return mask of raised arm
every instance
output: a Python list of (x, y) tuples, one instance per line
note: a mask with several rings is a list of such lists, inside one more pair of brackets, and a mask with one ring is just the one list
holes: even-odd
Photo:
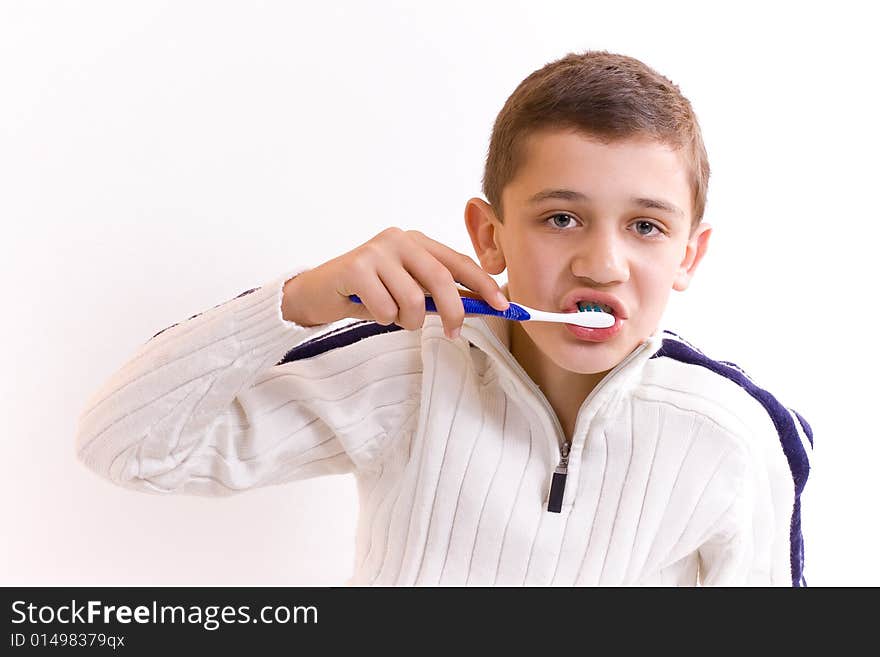
[[(352, 323), (348, 319), (307, 327), (282, 319), (283, 285), (303, 269), (299, 269), (163, 331), (152, 338), (92, 396), (79, 418), (75, 442), (77, 458), (100, 476), (126, 488), (155, 493), (218, 496), (314, 476), (345, 473), (370, 466), (416, 402), (420, 376), (420, 356), (417, 346), (389, 353), (374, 353), (370, 349), (389, 351), (387, 342), (358, 350), (354, 360), (334, 354), (276, 366), (292, 348), (315, 336)], [(372, 384), (370, 376), (381, 366), (385, 383)]]

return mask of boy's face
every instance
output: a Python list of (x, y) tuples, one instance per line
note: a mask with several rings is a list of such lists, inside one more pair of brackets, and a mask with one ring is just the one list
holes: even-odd
[[(583, 374), (609, 371), (657, 329), (672, 289), (684, 291), (707, 247), (711, 227), (701, 223), (691, 236), (691, 191), (685, 165), (679, 154), (658, 142), (643, 137), (606, 144), (575, 132), (555, 130), (532, 134), (527, 144), (526, 158), (519, 172), (503, 190), (504, 224), (498, 222), (491, 207), (480, 199), (471, 199), (466, 210), (467, 226), (482, 266), (493, 275), (507, 268), (509, 299), (540, 310), (567, 312), (574, 294), (597, 290), (614, 296), (625, 310), (619, 331), (604, 341), (580, 340), (564, 323), (524, 322), (519, 325), (542, 353), (563, 369)], [(568, 190), (588, 198), (549, 198), (533, 203), (531, 197), (546, 190)], [(662, 201), (669, 208), (648, 207), (637, 198)]]

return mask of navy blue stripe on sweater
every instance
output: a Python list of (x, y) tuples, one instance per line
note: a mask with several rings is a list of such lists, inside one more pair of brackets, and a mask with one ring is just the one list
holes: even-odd
[(357, 321), (324, 334), (319, 335), (291, 349), (276, 365), (280, 365), (290, 362), (305, 359), (341, 347), (349, 345), (361, 340), (372, 336), (404, 329), (394, 323), (384, 326), (372, 320)]
[(741, 368), (730, 362), (714, 360), (673, 332), (665, 330), (669, 337), (664, 337), (662, 346), (651, 358), (668, 357), (678, 361), (704, 367), (738, 384), (762, 405), (768, 413), (778, 433), (782, 449), (787, 459), (795, 485), (795, 498), (790, 527), (790, 552), (792, 587), (807, 587), (804, 575), (804, 547), (801, 527), (800, 498), (809, 474), (809, 458), (791, 413), (796, 417), (812, 449), (813, 443), (812, 429), (802, 416), (792, 409), (787, 408), (768, 392), (758, 386)]

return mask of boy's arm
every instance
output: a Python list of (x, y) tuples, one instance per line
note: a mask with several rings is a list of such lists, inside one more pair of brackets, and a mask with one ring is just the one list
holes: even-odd
[[(448, 337), (454, 337), (465, 316), (457, 282), (477, 293), (501, 311), (509, 304), (494, 279), (470, 258), (419, 232), (389, 227), (361, 245), (314, 268), (301, 269), (161, 332), (103, 386), (80, 417), (76, 443), (79, 459), (96, 472), (121, 485), (152, 492), (220, 495), (307, 477), (370, 468), (417, 410), (421, 380), (421, 352), (418, 332), (426, 317), (425, 291), (431, 292)], [(275, 368), (289, 350), (310, 337), (348, 323), (350, 317), (373, 319), (381, 325), (397, 324), (407, 331), (384, 332), (347, 349), (334, 350)], [(351, 294), (357, 294), (362, 304), (352, 303)]]
[(345, 354), (330, 353), (274, 368), (290, 349), (316, 335), (351, 323), (349, 319), (313, 326), (302, 326), (282, 318), (284, 283), (308, 268), (302, 268), (162, 331), (148, 342), (92, 396), (79, 418), (75, 443), (77, 458), (96, 473), (120, 486), (147, 492), (215, 496), (228, 495), (248, 489), (327, 474), (341, 474), (373, 465), (385, 443), (409, 416), (416, 402), (421, 370), (418, 347), (382, 355), (381, 374), (384, 384), (370, 385), (378, 366), (364, 349), (358, 352), (365, 362), (349, 362)]
[(705, 586), (783, 586), (788, 587), (805, 585), (801, 520), (801, 503), (812, 451), (812, 434), (809, 440), (795, 413), (791, 412), (801, 445), (789, 447), (797, 461), (795, 468), (803, 473), (796, 478), (786, 456), (780, 456), (779, 436), (775, 433), (759, 443), (765, 449), (755, 450), (750, 466), (743, 476), (741, 489), (709, 538), (699, 548), (699, 584)]

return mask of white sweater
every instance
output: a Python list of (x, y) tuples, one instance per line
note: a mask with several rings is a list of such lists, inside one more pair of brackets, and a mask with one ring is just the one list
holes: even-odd
[(91, 397), (78, 422), (77, 457), (93, 471), (119, 485), (150, 493), (220, 496), (327, 474), (354, 473), (360, 504), (352, 585), (762, 585), (803, 586), (803, 543), (800, 522), (800, 495), (808, 474), (813, 434), (801, 416), (780, 404), (732, 363), (712, 360), (671, 332), (658, 330), (607, 375), (580, 407), (564, 477), (556, 472), (566, 438), (548, 400), (509, 352), (509, 321), (469, 315), (457, 340), (446, 339), (439, 316), (430, 314), (417, 332), (352, 319), (306, 328), (281, 318), (282, 285), (305, 266), (156, 334)]

